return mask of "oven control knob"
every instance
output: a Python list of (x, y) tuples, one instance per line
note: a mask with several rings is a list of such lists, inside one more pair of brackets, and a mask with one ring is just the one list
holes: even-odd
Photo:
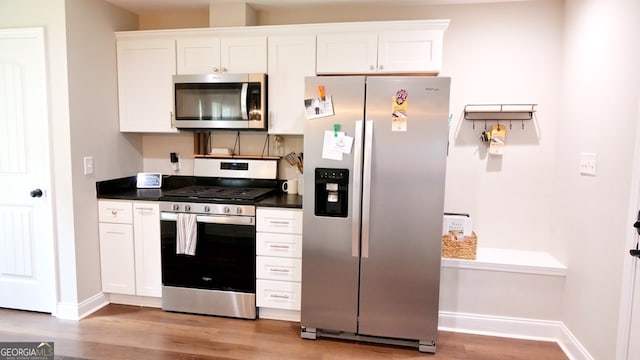
[(191, 206), (189, 205), (185, 205), (185, 211), (190, 211), (191, 210)]
[(223, 212), (227, 214), (230, 213), (230, 208), (226, 206), (223, 208)]
[(210, 212), (210, 206), (205, 206), (204, 208), (204, 212), (208, 212), (206, 213)]
[(174, 204), (172, 207), (172, 210), (177, 211), (179, 210), (179, 206), (178, 204)]
[(242, 209), (241, 207), (237, 207), (236, 210), (236, 214), (240, 215), (241, 213), (242, 215)]

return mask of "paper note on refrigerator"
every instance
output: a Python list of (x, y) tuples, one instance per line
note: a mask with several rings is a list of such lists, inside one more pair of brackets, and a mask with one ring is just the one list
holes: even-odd
[(322, 158), (332, 160), (343, 160), (343, 154), (350, 154), (352, 149), (353, 141), (353, 137), (348, 136), (343, 132), (337, 132), (326, 130), (324, 134), (323, 146), (322, 151)]

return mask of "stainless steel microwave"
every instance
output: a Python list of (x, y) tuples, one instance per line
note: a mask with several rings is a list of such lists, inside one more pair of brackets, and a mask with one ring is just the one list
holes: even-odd
[(201, 75), (173, 75), (174, 127), (181, 129), (225, 129), (248, 130), (267, 130), (267, 74), (205, 74)]

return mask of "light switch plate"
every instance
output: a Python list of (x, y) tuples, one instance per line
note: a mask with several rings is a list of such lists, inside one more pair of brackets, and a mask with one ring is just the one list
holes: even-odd
[(84, 175), (90, 175), (94, 173), (94, 168), (93, 157), (91, 156), (85, 156), (83, 159), (83, 163)]
[(594, 153), (586, 153), (582, 152), (584, 153), (580, 153), (580, 174), (583, 175), (595, 176), (597, 171), (596, 154)]

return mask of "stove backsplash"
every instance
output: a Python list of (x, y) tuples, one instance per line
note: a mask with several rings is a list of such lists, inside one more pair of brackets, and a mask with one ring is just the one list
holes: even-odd
[[(148, 134), (142, 135), (143, 172), (158, 172), (168, 175), (193, 175), (194, 136), (192, 131), (182, 131), (176, 134)], [(251, 132), (240, 132), (240, 149), (242, 155), (252, 155), (261, 154), (267, 134)], [(236, 131), (212, 131), (211, 139), (212, 147), (233, 149), (236, 138)], [(292, 152), (299, 153), (303, 151), (303, 135), (279, 135), (283, 140), (285, 154)], [(282, 158), (279, 163), (278, 179), (284, 179), (296, 178), (297, 170)], [(274, 135), (269, 135), (269, 155), (274, 155)], [(177, 154), (178, 160), (177, 170), (175, 170), (170, 158), (172, 152)]]

